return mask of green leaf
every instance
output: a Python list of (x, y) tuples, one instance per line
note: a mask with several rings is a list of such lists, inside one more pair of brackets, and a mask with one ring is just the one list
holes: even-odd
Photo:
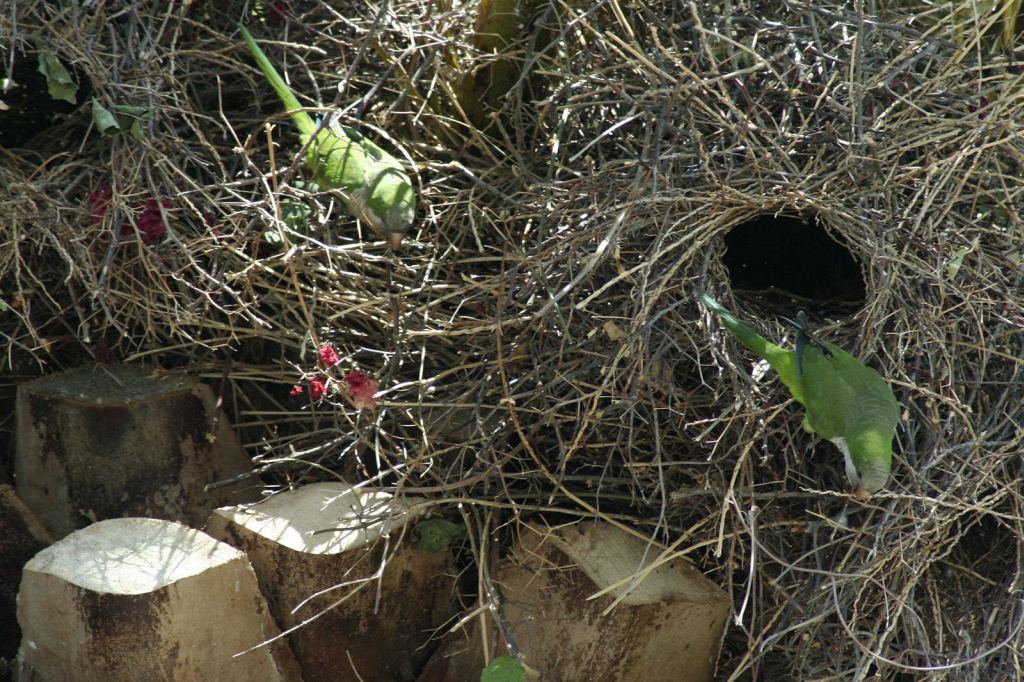
[(970, 246), (962, 246), (954, 249), (946, 265), (946, 274), (948, 280), (953, 280), (958, 273), (962, 265), (965, 256), (975, 249), (979, 243), (979, 237), (976, 237)]
[(111, 135), (127, 131), (134, 139), (142, 140), (144, 135), (141, 126), (141, 122), (150, 115), (150, 111), (144, 107), (128, 105), (114, 105), (111, 111), (105, 108), (94, 98), (93, 103), (93, 119), (101, 134)]
[(143, 140), (143, 132), (141, 126), (141, 122), (150, 115), (150, 111), (145, 107), (126, 105), (114, 105), (113, 109), (117, 116), (118, 121), (122, 129), (127, 127), (130, 133), (136, 140)]
[(52, 98), (66, 101), (72, 104), (76, 103), (77, 84), (75, 84), (67, 70), (53, 54), (47, 51), (43, 51), (38, 54), (38, 70), (47, 79), (48, 93)]
[(293, 182), (289, 183), (295, 188), (300, 190), (304, 190), (309, 193), (314, 194), (320, 192), (319, 185), (314, 181), (306, 181), (300, 178), (296, 178)]
[(114, 105), (113, 109), (117, 114), (130, 116), (138, 118), (143, 118), (150, 112), (146, 107), (127, 105)]
[(481, 673), (480, 682), (525, 682), (527, 676), (526, 669), (518, 659), (510, 656), (504, 656), (494, 659)]
[(297, 232), (304, 232), (304, 227), (309, 223), (312, 214), (312, 210), (309, 205), (302, 201), (298, 200), (287, 200), (281, 202), (281, 218), (289, 227)]
[(133, 138), (141, 141), (143, 139), (143, 135), (141, 127), (141, 118), (134, 118), (129, 131)]
[(100, 104), (97, 99), (93, 98), (92, 103), (92, 114), (93, 120), (101, 134), (105, 135), (110, 134), (115, 134), (121, 130), (121, 126), (114, 115)]
[(441, 518), (426, 519), (416, 526), (419, 534), (418, 549), (430, 553), (437, 553), (445, 550), (451, 545), (464, 539), (467, 533), (464, 525), (453, 523)]

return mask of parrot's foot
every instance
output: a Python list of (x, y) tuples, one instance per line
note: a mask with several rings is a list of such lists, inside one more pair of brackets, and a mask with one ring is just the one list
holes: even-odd
[(394, 251), (399, 251), (402, 242), (403, 235), (399, 233), (388, 233), (385, 238), (390, 248)]
[(853, 493), (854, 498), (861, 502), (864, 502), (871, 498), (871, 493), (862, 487), (857, 487)]

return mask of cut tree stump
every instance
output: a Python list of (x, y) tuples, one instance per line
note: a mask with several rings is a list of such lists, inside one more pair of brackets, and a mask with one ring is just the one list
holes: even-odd
[(16, 598), (24, 565), (38, 552), (54, 542), (53, 538), (16, 495), (14, 487), (0, 483), (0, 658), (13, 660), (20, 638), (16, 614)]
[(95, 680), (104, 682), (173, 681), (261, 682), (265, 680), (299, 680), (298, 669), (282, 639), (241, 654), (280, 634), (268, 611), (251, 567), (243, 553), (202, 533), (177, 523), (153, 519), (129, 518), (103, 521), (76, 532), (38, 553), (24, 568), (18, 602), (18, 617), (22, 632), (18, 673), (19, 682), (62, 680)]
[[(730, 607), (728, 594), (681, 558), (643, 572), (661, 554), (658, 548), (608, 523), (582, 522), (553, 528), (526, 523), (511, 555), (502, 560), (492, 580), (502, 595), (501, 618), (523, 661), (546, 682), (589, 680), (642, 681), (667, 680), (710, 681)], [(463, 631), (452, 633), (428, 664), (419, 682), (457, 682), (479, 679), (484, 663), (479, 616)], [(509, 655), (509, 649), (489, 614), (485, 614), (490, 657)], [(606, 588), (612, 588), (601, 597), (591, 597)]]
[[(429, 639), (454, 613), (454, 579), (451, 556), (447, 551), (431, 554), (417, 549), (406, 524), (412, 515), (410, 499), (403, 501), (386, 494), (358, 492), (345, 483), (317, 483), (275, 496), (255, 506), (216, 509), (208, 522), (208, 533), (246, 551), (281, 630), (300, 626), (287, 636), (307, 682), (347, 680), (380, 681), (411, 680), (430, 654)], [(382, 577), (375, 578), (387, 556)]]
[(157, 377), (142, 367), (98, 366), (49, 375), (19, 386), (16, 405), (17, 421), (15, 464), (16, 486), (19, 497), (58, 538), (98, 520), (128, 516), (143, 516), (179, 521), (200, 528), (214, 507), (259, 499), (259, 487), (237, 485), (204, 492), (206, 484), (250, 471), (252, 466), (226, 419), (217, 413), (211, 389), (180, 375)]

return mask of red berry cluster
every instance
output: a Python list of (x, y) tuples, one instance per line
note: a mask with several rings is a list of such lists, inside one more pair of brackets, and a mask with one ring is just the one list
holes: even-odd
[[(342, 379), (345, 384), (349, 398), (356, 408), (371, 411), (377, 408), (378, 402), (375, 396), (379, 388), (379, 384), (362, 371), (352, 371), (345, 375)], [(330, 378), (325, 374), (318, 374), (305, 380), (309, 388), (309, 396), (311, 400), (315, 401), (326, 395)], [(339, 363), (341, 358), (331, 344), (325, 343), (318, 348), (318, 356), (325, 369), (329, 369)], [(302, 384), (295, 384), (290, 391), (290, 396), (295, 397), (303, 395), (305, 389)]]
[[(161, 213), (161, 206), (165, 211), (170, 209), (172, 205), (171, 201), (168, 197), (161, 200), (150, 198), (144, 204), (133, 207), (133, 211), (137, 213), (134, 222), (144, 243), (150, 245), (156, 243), (166, 233), (166, 226)], [(114, 191), (112, 185), (102, 185), (99, 189), (86, 195), (90, 210), (89, 215), (91, 223), (96, 224), (101, 223), (110, 207)], [(134, 230), (131, 221), (127, 221), (121, 225), (119, 233), (120, 237), (126, 237), (132, 234)]]

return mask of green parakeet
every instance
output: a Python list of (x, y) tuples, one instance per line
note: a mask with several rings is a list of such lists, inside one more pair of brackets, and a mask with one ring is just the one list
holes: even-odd
[(874, 370), (833, 344), (816, 339), (807, 331), (806, 315), (798, 314), (796, 350), (786, 350), (768, 341), (738, 320), (715, 300), (701, 292), (696, 297), (720, 318), (741, 343), (765, 359), (778, 374), (795, 399), (805, 407), (804, 427), (835, 444), (843, 453), (847, 475), (858, 499), (865, 500), (886, 485), (891, 467), (893, 434), (900, 417), (899, 405), (889, 384)]
[(286, 108), (298, 129), (303, 144), (308, 144), (307, 164), (322, 188), (342, 190), (350, 211), (386, 237), (390, 246), (396, 250), (414, 220), (416, 197), (411, 181), (398, 160), (354, 129), (338, 125), (324, 126), (317, 133), (317, 123), (304, 110), (291, 90), (244, 26), (239, 25), (243, 38), (259, 67)]

